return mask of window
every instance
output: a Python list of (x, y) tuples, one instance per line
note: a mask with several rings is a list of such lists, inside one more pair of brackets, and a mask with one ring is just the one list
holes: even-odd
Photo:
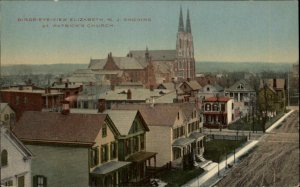
[(9, 120), (9, 114), (5, 114), (5, 118), (4, 116), (5, 120), (5, 121)]
[(144, 140), (145, 136), (142, 134), (140, 137), (140, 146), (141, 150), (144, 150), (145, 146), (145, 138)]
[(102, 137), (106, 137), (107, 135), (107, 127), (106, 123), (104, 123), (102, 129)]
[(26, 97), (24, 97), (24, 104), (27, 104), (28, 102), (28, 98)]
[(45, 176), (37, 175), (33, 177), (33, 187), (47, 187), (47, 178)]
[(18, 187), (24, 187), (25, 185), (25, 177), (23, 176), (19, 176), (17, 180), (18, 181), (17, 184)]
[(207, 91), (210, 91), (210, 89), (211, 88), (207, 87)]
[(91, 151), (91, 159), (90, 157), (91, 163), (91, 167), (93, 167), (99, 164), (99, 149), (97, 146), (96, 148), (92, 148)]
[(108, 161), (108, 146), (106, 145), (102, 145), (101, 148), (101, 161), (102, 163)]
[(234, 104), (232, 102), (232, 109), (234, 109)]
[(138, 152), (139, 150), (139, 137), (137, 136), (133, 138), (134, 150), (134, 152)]
[(213, 111), (218, 111), (218, 107), (219, 109), (218, 105), (219, 104), (213, 104)]
[(223, 102), (221, 105), (221, 111), (223, 111), (224, 113), (225, 109), (225, 104)]
[(4, 182), (4, 186), (13, 186), (13, 181), (11, 180)]
[(206, 111), (210, 111), (211, 109), (211, 104), (205, 104), (205, 109)]
[(117, 146), (116, 142), (111, 142), (110, 147), (110, 155), (111, 159), (113, 159), (117, 157)]
[(133, 133), (139, 132), (138, 131), (138, 124), (135, 120), (133, 123)]
[(8, 154), (7, 150), (4, 149), (1, 153), (1, 167), (9, 165), (8, 164)]
[(20, 101), (20, 97), (18, 96), (16, 96), (16, 105), (18, 105)]

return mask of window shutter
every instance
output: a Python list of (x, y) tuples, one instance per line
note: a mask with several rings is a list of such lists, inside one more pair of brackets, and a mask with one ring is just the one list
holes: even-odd
[(44, 187), (47, 187), (47, 178), (46, 177), (42, 177), (44, 178)]
[(33, 187), (37, 187), (38, 185), (37, 186), (38, 180), (38, 176), (33, 176)]
[(96, 163), (95, 165), (98, 165), (99, 163), (99, 148), (97, 147), (95, 151)]

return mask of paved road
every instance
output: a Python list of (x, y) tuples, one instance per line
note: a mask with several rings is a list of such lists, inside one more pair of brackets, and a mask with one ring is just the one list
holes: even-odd
[(262, 137), (255, 151), (246, 158), (239, 164), (231, 170), (229, 174), (216, 184), (216, 186), (221, 187), (234, 186), (238, 187), (243, 186), (247, 187), (258, 186), (276, 186), (280, 187), (285, 186), (299, 186), (299, 116), (298, 111), (295, 111), (283, 122), (269, 133)]

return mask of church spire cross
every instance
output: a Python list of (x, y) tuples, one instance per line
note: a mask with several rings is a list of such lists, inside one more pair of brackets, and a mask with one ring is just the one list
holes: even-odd
[(186, 27), (186, 32), (191, 33), (191, 26), (190, 22), (189, 9), (187, 10), (187, 14)]
[(184, 25), (183, 20), (182, 9), (180, 6), (180, 12), (179, 21), (178, 32), (184, 32)]

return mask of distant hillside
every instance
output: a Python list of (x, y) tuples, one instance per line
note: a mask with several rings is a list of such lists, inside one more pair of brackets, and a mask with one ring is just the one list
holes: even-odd
[(292, 64), (282, 63), (270, 63), (258, 62), (250, 63), (252, 62), (242, 63), (222, 62), (196, 62), (196, 71), (197, 73), (218, 72), (224, 72), (222, 71), (231, 72), (249, 71), (251, 72), (258, 73), (264, 71), (285, 72), (290, 70), (292, 66)]
[(9, 65), (1, 66), (1, 74), (4, 75), (14, 75), (19, 74), (17, 75), (40, 74), (64, 74), (72, 72), (77, 69), (81, 69), (89, 67), (88, 66), (88, 64), (60, 64), (40, 65), (31, 65), (27, 64), (29, 65)]
[[(285, 72), (291, 69), (292, 64), (288, 64), (280, 63), (282, 64), (266, 63), (242, 63), (220, 62), (196, 62), (196, 73), (219, 72), (225, 72), (223, 71), (232, 72), (249, 71), (257, 73), (264, 71)], [(1, 67), (1, 75), (18, 75), (41, 74), (65, 74), (70, 73), (77, 69), (83, 69), (88, 67), (88, 64), (65, 64), (35, 65), (26, 65), (6, 65)]]

